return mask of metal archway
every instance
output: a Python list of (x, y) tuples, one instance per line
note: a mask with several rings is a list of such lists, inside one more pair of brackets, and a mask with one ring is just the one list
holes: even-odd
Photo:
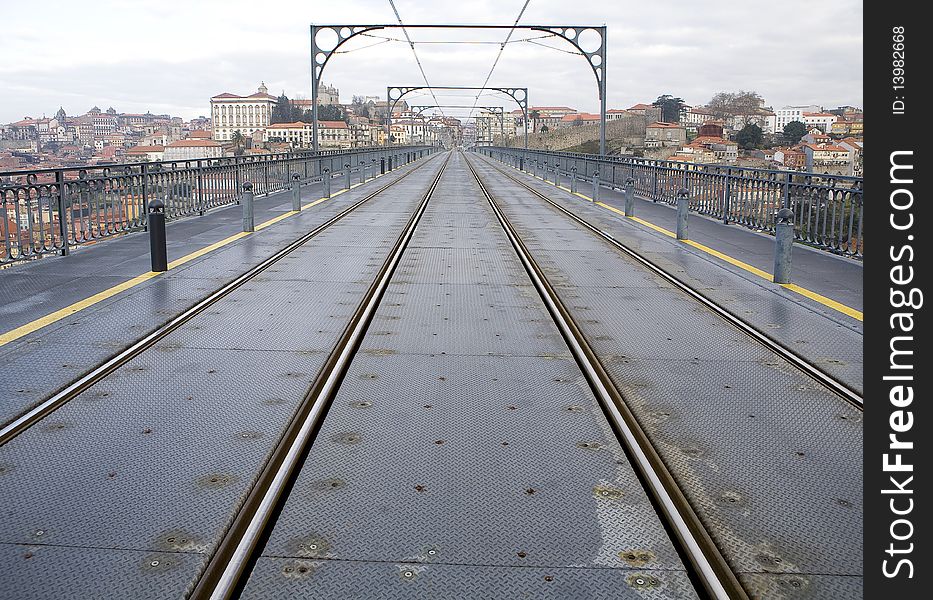
[(520, 87), (486, 87), (486, 88), (466, 86), (388, 86), (387, 91), (386, 138), (387, 143), (391, 129), (391, 117), (398, 102), (406, 95), (412, 92), (429, 89), (452, 90), (487, 90), (504, 94), (513, 99), (522, 111), (523, 116), (524, 150), (528, 149), (528, 88)]
[(461, 105), (446, 104), (436, 105), (410, 105), (409, 109), (414, 112), (417, 116), (422, 116), (423, 111), (435, 108), (449, 108), (476, 109), (485, 110), (498, 117), (500, 138), (505, 139), (504, 118), (504, 107), (500, 106), (483, 106)]
[[(600, 154), (606, 154), (606, 90), (607, 26), (504, 25), (452, 25), (448, 24), (432, 25), (417, 24), (403, 26), (406, 29), (520, 29), (548, 33), (556, 36), (570, 43), (580, 55), (585, 57), (596, 78), (600, 103)], [(319, 25), (311, 24), (310, 28), (311, 36), (311, 61), (313, 149), (318, 150), (318, 89), (325, 66), (336, 50), (348, 40), (358, 35), (377, 30), (402, 28), (402, 25), (394, 24), (370, 25)], [(332, 39), (318, 40), (319, 34)], [(527, 138), (527, 114), (524, 115), (525, 126)], [(591, 32), (597, 39), (592, 38)]]

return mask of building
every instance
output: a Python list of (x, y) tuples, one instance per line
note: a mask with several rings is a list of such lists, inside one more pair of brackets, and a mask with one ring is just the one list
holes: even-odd
[(686, 144), (686, 129), (681, 124), (657, 121), (646, 126), (645, 143), (645, 148), (654, 148), (671, 146), (680, 147)]
[(804, 123), (804, 113), (818, 113), (822, 111), (821, 106), (811, 105), (803, 106), (785, 106), (775, 111), (774, 133), (782, 133), (785, 125), (791, 122), (796, 121)]
[(294, 148), (303, 147), (309, 147), (312, 136), (312, 124), (298, 121), (290, 123), (278, 123), (270, 125), (265, 129), (265, 141), (274, 142), (284, 142), (290, 145)]
[(804, 170), (806, 167), (806, 154), (797, 148), (777, 148), (773, 155), (773, 160), (780, 165), (787, 169), (794, 170)]
[(690, 127), (697, 127), (701, 126), (708, 121), (716, 119), (716, 115), (710, 110), (704, 107), (686, 107), (686, 110), (681, 119), (681, 124)]
[[(349, 148), (353, 145), (349, 127), (344, 121), (318, 121), (318, 143), (320, 148)], [(393, 124), (393, 134), (395, 130), (395, 126)]]
[(339, 105), (339, 91), (336, 87), (327, 85), (319, 82), (318, 89), (318, 106), (327, 105)]
[(849, 176), (863, 177), (863, 140), (849, 137), (838, 142), (839, 146), (845, 148), (849, 151)]
[(600, 121), (600, 115), (588, 113), (575, 113), (565, 115), (561, 118), (557, 126), (562, 128), (585, 125), (588, 124), (598, 124)]
[(606, 121), (620, 120), (628, 114), (629, 114), (626, 110), (620, 109), (608, 109), (606, 112)]
[(803, 115), (803, 123), (809, 127), (817, 127), (824, 133), (831, 133), (833, 124), (837, 121), (838, 117), (834, 114), (822, 112), (805, 112)]
[(248, 96), (241, 96), (225, 92), (211, 98), (211, 123), (213, 139), (220, 141), (230, 141), (237, 130), (245, 137), (252, 135), (255, 131), (265, 129), (271, 122), (272, 109), (277, 98), (268, 94), (268, 90), (265, 85), (261, 83), (257, 92)]
[(164, 160), (164, 146), (135, 146), (127, 150), (125, 155), (128, 161), (133, 162), (155, 162)]
[(189, 160), (209, 158), (218, 158), (223, 156), (223, 145), (214, 140), (192, 139), (186, 140), (180, 140), (170, 143), (164, 147), (163, 160), (167, 161), (182, 160)]
[(849, 162), (850, 158), (849, 149), (839, 145), (827, 143), (807, 143), (800, 146), (806, 158), (806, 170), (834, 175), (848, 175), (850, 170)]

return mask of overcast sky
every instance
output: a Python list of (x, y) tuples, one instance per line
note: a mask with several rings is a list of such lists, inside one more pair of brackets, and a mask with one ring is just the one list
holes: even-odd
[[(307, 98), (310, 93), (310, 23), (395, 24), (389, 0), (275, 0), (266, 2), (230, 0), (96, 0), (92, 5), (71, 0), (1, 1), (5, 33), (0, 39), (0, 122), (54, 114), (61, 104), (68, 114), (82, 114), (95, 105), (124, 112), (165, 112), (189, 118), (209, 113), (209, 97), (224, 91), (249, 95), (264, 80), (271, 93)], [(774, 107), (790, 104), (862, 105), (862, 2), (849, 0), (701, 0), (599, 1), (531, 0), (521, 25), (608, 25), (608, 105), (620, 109), (670, 93), (694, 105), (705, 104), (717, 91), (756, 90)], [(594, 76), (582, 57), (522, 41), (507, 45), (489, 85), (528, 87), (532, 105), (565, 105), (596, 113), (599, 107)], [(323, 80), (340, 88), (341, 102), (349, 102), (353, 94), (385, 96), (386, 85), (423, 85), (423, 79), (406, 43), (355, 37), (329, 61)], [(479, 45), (426, 43), (415, 46), (431, 85), (482, 85), (500, 47), (493, 42)], [(396, 0), (404, 23), (513, 24), (525, 0)], [(501, 43), (508, 32), (410, 30), (414, 41), (478, 40)], [(472, 105), (474, 98), (437, 91), (439, 103)], [(558, 39), (533, 40), (564, 50), (571, 47)], [(479, 104), (512, 106), (494, 97), (484, 97)], [(519, 40), (537, 35), (520, 29), (512, 38)], [(402, 30), (392, 29), (378, 35), (403, 38)], [(411, 97), (412, 103), (433, 104), (431, 97)]]

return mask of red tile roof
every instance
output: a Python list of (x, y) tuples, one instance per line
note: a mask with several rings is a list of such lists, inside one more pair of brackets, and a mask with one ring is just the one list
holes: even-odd
[(136, 146), (127, 150), (127, 154), (139, 154), (153, 152), (163, 152), (165, 147), (158, 145), (152, 146)]
[(212, 140), (200, 139), (186, 139), (169, 143), (166, 147), (214, 147), (221, 146), (221, 144)]
[(673, 123), (657, 121), (647, 126), (647, 128), (680, 128), (683, 126), (678, 123)]
[(210, 139), (212, 136), (211, 132), (206, 130), (194, 130), (190, 132), (188, 137), (191, 139)]
[(633, 110), (645, 110), (653, 107), (650, 105), (642, 103), (639, 103), (626, 110), (632, 111)]
[(348, 127), (346, 123), (342, 121), (319, 121), (319, 128), (338, 129), (347, 129)]
[(296, 122), (286, 123), (279, 123), (273, 124), (268, 126), (267, 129), (290, 129), (303, 128), (312, 124), (303, 122), (297, 120)]

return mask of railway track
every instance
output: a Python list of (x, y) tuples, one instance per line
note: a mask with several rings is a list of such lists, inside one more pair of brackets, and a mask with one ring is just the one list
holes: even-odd
[(723, 319), (759, 344), (788, 362), (822, 386), (860, 410), (864, 408), (863, 398), (861, 394), (786, 346), (726, 309), (649, 260), (620, 240), (549, 198), (508, 171), (487, 161), (482, 161), (499, 173), (610, 244), (618, 250), (636, 261), (651, 273), (656, 275)]
[(634, 465), (678, 547), (685, 564), (691, 566), (694, 579), (698, 581), (709, 597), (718, 600), (747, 599), (748, 595), (665, 464), (587, 341), (580, 328), (546, 276), (525, 245), (517, 231), (487, 188), (481, 176), (468, 160), (468, 166), (526, 269), (535, 288), (545, 303), (600, 403), (606, 416)]
[(392, 188), (428, 163), (422, 163), (387, 184), (376, 189), (242, 274), (219, 288), (124, 349), (96, 366), (48, 398), (4, 425), (0, 429), (0, 446), (4, 445), (30, 427), (95, 384), (155, 345), (160, 341), (260, 274), (286, 257), (363, 205)]
[[(346, 324), (338, 339), (329, 350), (325, 361), (301, 399), (255, 480), (249, 488), (243, 501), (236, 506), (235, 511), (219, 542), (211, 547), (211, 554), (193, 582), (189, 584), (187, 597), (196, 600), (219, 600), (253, 595), (246, 591), (262, 558), (294, 558), (277, 572), (293, 583), (301, 579), (304, 574), (313, 574), (319, 567), (313, 559), (329, 557), (317, 545), (327, 546), (331, 542), (312, 536), (301, 543), (314, 545), (313, 552), (303, 549), (304, 554), (262, 554), (270, 544), (275, 528), (284, 518), (287, 502), (300, 494), (294, 492), (298, 487), (299, 478), (310, 465), (312, 446), (316, 447), (325, 418), (331, 413), (335, 398), (348, 377), (354, 357), (360, 356), (360, 347), (389, 288), (398, 276), (399, 266), (429, 207), (453, 156), (448, 155), (427, 187), (387, 255)], [(634, 473), (628, 476), (633, 487), (643, 490), (652, 505), (647, 509), (655, 513), (663, 527), (657, 529), (668, 539), (687, 573), (688, 583), (699, 597), (720, 600), (746, 599), (752, 596), (717, 543), (707, 525), (694, 508), (671, 471), (605, 368), (572, 313), (563, 302), (547, 274), (535, 260), (514, 223), (510, 220), (499, 199), (491, 192), (483, 174), (464, 155), (456, 156), (456, 162), (465, 161), (470, 176), (480, 191), (474, 201), (488, 205), (499, 227), (508, 241), (507, 246), (501, 242), (494, 252), (499, 254), (512, 252), (498, 248), (512, 248), (524, 270), (516, 269), (522, 281), (512, 281), (510, 285), (525, 286), (530, 282), (552, 323), (559, 335), (557, 344), (566, 344), (574, 369), (578, 368), (585, 385), (595, 398), (599, 408), (593, 410), (604, 417), (612, 436), (617, 440)], [(113, 359), (126, 355), (120, 364), (111, 366), (109, 361), (99, 367), (100, 371), (93, 379), (82, 379), (68, 387), (74, 390), (55, 404), (47, 407), (6, 438), (0, 437), (0, 443), (8, 441), (37, 421), (143, 352), (243, 284), (271, 266), (370, 199), (392, 187), (396, 181), (373, 192), (250, 271), (213, 294), (184, 313)], [(595, 579), (602, 576), (595, 573), (617, 570), (626, 574), (625, 580), (633, 590), (624, 590), (640, 598), (638, 588), (673, 584), (675, 567), (664, 566), (659, 562), (653, 567), (646, 567), (637, 556), (626, 570), (624, 563), (612, 563), (617, 569), (581, 569)], [(424, 565), (418, 562), (431, 562), (440, 550), (433, 546), (427, 546), (421, 558), (402, 558), (397, 553), (390, 560), (401, 562), (399, 575), (394, 582), (416, 580)], [(351, 555), (339, 555), (341, 568), (356, 562), (361, 569), (368, 558), (356, 558)], [(530, 469), (540, 469), (555, 457), (536, 455)], [(599, 448), (602, 444), (576, 441), (574, 452), (589, 452), (588, 448)], [(584, 503), (593, 501), (592, 493), (616, 494), (617, 490), (596, 486)], [(519, 543), (529, 543), (532, 537), (519, 530), (513, 535)], [(461, 498), (450, 498), (452, 514), (466, 514), (457, 505)], [(344, 434), (339, 443), (355, 443), (359, 441), (357, 434)], [(430, 448), (442, 448), (447, 445), (444, 439), (431, 438)], [(618, 559), (626, 560), (626, 552), (614, 547), (611, 552)], [(554, 580), (554, 576), (548, 572), (539, 581), (549, 586)], [(649, 573), (651, 568), (657, 568), (660, 580), (638, 569), (643, 566)], [(564, 381), (560, 375), (545, 380), (545, 386)], [(536, 490), (530, 487), (519, 497), (531, 498), (536, 496)], [(342, 480), (335, 478), (324, 481), (329, 485), (344, 486)], [(512, 570), (516, 573), (534, 570), (535, 564)], [(437, 567), (457, 567), (457, 561), (451, 558), (449, 563), (438, 564)], [(612, 242), (612, 238), (590, 226), (589, 230)], [(517, 553), (519, 564), (526, 559), (527, 552), (523, 549)], [(496, 440), (494, 448), (509, 447), (509, 442)], [(424, 485), (415, 485), (416, 494), (425, 494)], [(389, 500), (375, 497), (376, 504), (386, 504)], [(557, 518), (566, 518), (572, 527), (574, 517), (561, 515)], [(650, 525), (643, 525), (641, 533), (653, 531)], [(652, 269), (652, 273), (668, 280), (668, 276)], [(455, 347), (459, 340), (451, 339), (446, 342)], [(602, 476), (594, 472), (588, 476), (595, 480)], [(574, 221), (586, 227), (587, 223), (576, 217)], [(505, 176), (518, 183), (523, 183), (504, 172)], [(566, 216), (575, 216), (555, 205)], [(535, 430), (539, 438), (542, 431), (540, 424)], [(517, 406), (509, 405), (507, 411), (518, 410)], [(573, 405), (568, 408), (577, 411), (583, 407)], [(554, 362), (555, 356), (548, 355), (547, 362)], [(434, 463), (434, 468), (442, 468), (444, 463)], [(686, 592), (672, 597), (689, 597)], [(470, 566), (483, 566), (482, 562), (471, 563)], [(460, 522), (449, 525), (455, 528), (462, 526)], [(471, 262), (470, 269), (482, 267)], [(622, 464), (613, 460), (613, 469)], [(450, 266), (441, 265), (445, 274)], [(418, 531), (417, 538), (428, 533)], [(427, 309), (428, 312), (437, 312), (441, 309)], [(483, 300), (483, 311), (489, 300)], [(545, 559), (542, 564), (554, 566)], [(547, 200), (543, 195), (536, 193), (537, 197)], [(524, 394), (534, 393), (529, 390), (522, 390)], [(565, 588), (562, 596), (549, 597), (567, 597)], [(306, 523), (306, 527), (313, 527), (314, 523)], [(674, 594), (674, 586), (667, 593)], [(514, 566), (507, 562), (501, 566)], [(457, 588), (457, 592), (469, 593)], [(433, 409), (429, 404), (424, 409)], [(354, 402), (361, 406), (365, 402)], [(413, 541), (399, 536), (407, 542)], [(549, 596), (553, 591), (541, 595)], [(545, 425), (544, 432), (551, 426)], [(456, 194), (462, 193), (457, 187)], [(638, 496), (628, 491), (632, 497)], [(333, 441), (329, 436), (326, 441)], [(576, 563), (559, 563), (564, 565)]]

